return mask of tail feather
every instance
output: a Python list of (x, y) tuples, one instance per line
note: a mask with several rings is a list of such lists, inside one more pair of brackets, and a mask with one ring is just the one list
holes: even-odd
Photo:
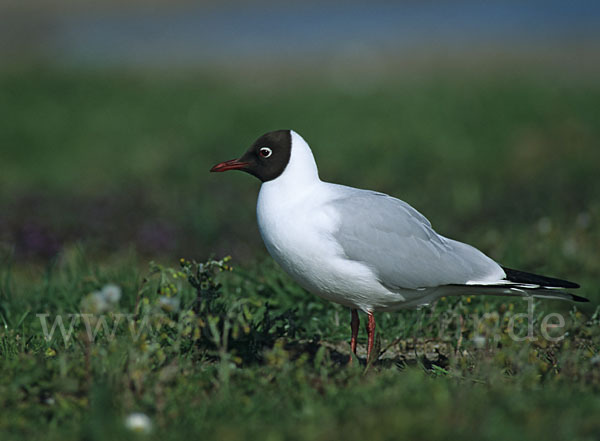
[(531, 284), (522, 285), (516, 284), (500, 284), (498, 285), (449, 285), (451, 291), (443, 293), (446, 295), (486, 295), (503, 296), (530, 297), (565, 300), (576, 302), (589, 302), (589, 299), (558, 289), (554, 289), (546, 287), (531, 287)]
[(506, 280), (518, 284), (537, 285), (546, 288), (563, 288), (576, 289), (580, 287), (580, 285), (576, 283), (560, 279), (543, 276), (503, 267), (506, 275)]

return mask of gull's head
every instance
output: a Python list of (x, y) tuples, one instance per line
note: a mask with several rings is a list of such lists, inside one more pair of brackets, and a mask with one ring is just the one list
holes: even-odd
[(309, 146), (300, 135), (291, 130), (277, 130), (265, 134), (258, 138), (240, 158), (219, 163), (211, 168), (210, 172), (222, 172), (230, 170), (241, 170), (253, 175), (263, 182), (275, 180), (284, 174), (298, 178), (307, 177), (318, 177), (316, 165)]

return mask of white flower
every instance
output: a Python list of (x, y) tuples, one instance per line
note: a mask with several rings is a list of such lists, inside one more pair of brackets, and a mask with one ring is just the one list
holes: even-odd
[(81, 302), (81, 310), (94, 314), (101, 314), (113, 308), (113, 306), (117, 304), (121, 297), (121, 291), (120, 287), (114, 284), (106, 284), (101, 291), (94, 291), (83, 298)]
[(120, 300), (121, 296), (121, 291), (120, 287), (114, 284), (106, 284), (102, 289), (102, 293), (106, 301), (110, 303), (116, 304)]
[(160, 296), (159, 299), (159, 304), (162, 309), (172, 312), (173, 311), (177, 311), (179, 308), (180, 303), (179, 298), (170, 297), (164, 296)]
[(105, 295), (102, 292), (96, 291), (91, 293), (82, 299), (81, 304), (81, 310), (95, 314), (101, 314), (109, 309), (109, 304), (107, 303)]
[(130, 430), (138, 433), (142, 433), (149, 434), (152, 430), (152, 421), (148, 416), (143, 413), (135, 412), (127, 416), (125, 420), (125, 427)]
[(480, 335), (477, 335), (473, 337), (473, 343), (475, 344), (476, 348), (480, 349), (484, 348), (486, 343), (486, 339), (485, 337)]

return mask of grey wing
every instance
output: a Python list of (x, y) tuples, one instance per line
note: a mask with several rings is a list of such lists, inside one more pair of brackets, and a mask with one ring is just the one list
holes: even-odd
[(442, 285), (455, 284), (492, 283), (500, 281), (505, 277), (505, 273), (497, 263), (472, 246), (440, 236), (433, 229), (429, 221), (410, 205), (400, 200), (381, 193), (345, 187), (344, 196), (329, 202), (339, 215), (338, 228), (334, 235), (348, 258), (365, 263), (373, 270), (382, 284), (390, 289), (412, 289), (434, 287)]

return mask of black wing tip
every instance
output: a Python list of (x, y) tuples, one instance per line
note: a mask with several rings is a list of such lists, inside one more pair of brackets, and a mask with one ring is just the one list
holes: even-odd
[(517, 283), (534, 284), (544, 287), (576, 289), (581, 287), (580, 285), (574, 282), (535, 274), (504, 267), (502, 267), (506, 274), (506, 280)]
[(590, 301), (590, 300), (584, 297), (579, 296), (572, 294), (570, 295), (572, 296), (571, 300), (575, 302), (589, 303)]

